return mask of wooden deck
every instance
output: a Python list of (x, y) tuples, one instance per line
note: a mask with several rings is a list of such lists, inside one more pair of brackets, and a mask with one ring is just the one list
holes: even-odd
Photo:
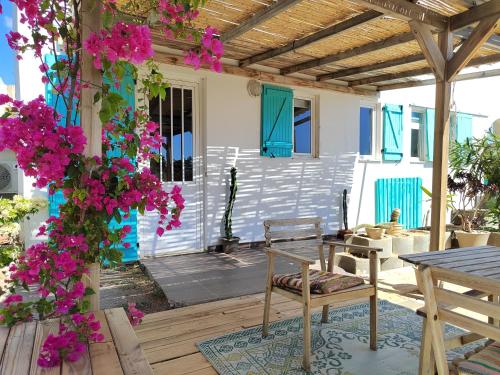
[[(261, 324), (264, 305), (264, 294), (254, 295), (230, 299), (161, 312), (147, 315), (140, 326), (134, 328), (148, 360), (152, 367), (155, 374), (176, 375), (184, 374), (201, 375), (217, 374), (209, 363), (197, 349), (196, 343), (201, 341)], [(379, 297), (415, 310), (424, 304), (421, 300), (410, 297), (408, 293), (415, 289), (414, 272), (410, 269), (403, 273), (397, 275), (393, 273), (384, 277), (383, 272), (379, 284)], [(302, 315), (302, 306), (298, 303), (273, 293), (270, 321), (280, 320)], [(349, 304), (362, 302), (365, 300), (349, 301)]]
[(104, 336), (104, 341), (89, 344), (81, 359), (75, 362), (64, 362), (59, 366), (47, 369), (43, 369), (37, 365), (37, 361), (41, 346), (49, 334), (57, 334), (60, 321), (56, 319), (47, 320), (42, 322), (35, 321), (17, 325), (11, 328), (0, 327), (0, 374), (5, 375), (69, 375), (73, 374), (86, 375), (129, 375), (138, 374), (145, 375), (152, 374), (151, 368), (139, 344), (125, 312), (121, 307), (95, 312), (96, 318), (101, 322), (101, 332)]

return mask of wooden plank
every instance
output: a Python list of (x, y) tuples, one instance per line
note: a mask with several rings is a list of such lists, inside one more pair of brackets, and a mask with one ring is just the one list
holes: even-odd
[(143, 351), (139, 344), (138, 339), (133, 329), (123, 308), (106, 309), (105, 312), (118, 355), (125, 375), (132, 374), (140, 374), (142, 375), (153, 374), (151, 367), (146, 359)]
[(93, 375), (123, 375), (124, 373), (121, 366), (120, 361), (113, 342), (92, 343), (89, 344), (89, 350), (91, 367)]
[(45, 340), (49, 334), (57, 335), (59, 331), (59, 327), (60, 319), (53, 319), (37, 323), (36, 331), (31, 359), (30, 371), (29, 374), (32, 375), (60, 375), (60, 367), (48, 368), (43, 368), (37, 365), (37, 361), (39, 357), (40, 350)]
[(442, 323), (438, 311), (438, 307), (434, 293), (434, 287), (430, 268), (428, 267), (419, 266), (418, 269), (420, 279), (420, 283), (424, 297), (427, 316), (427, 324), (432, 336), (432, 344), (433, 352), (436, 362), (436, 366), (439, 374), (448, 374), (448, 370)]
[(443, 303), (455, 307), (460, 307), (486, 316), (500, 318), (500, 306), (496, 304), (476, 298), (467, 296), (453, 291), (440, 288), (436, 287), (434, 291), (438, 304)]
[(471, 247), (451, 249), (447, 249), (446, 251), (440, 252), (434, 252), (430, 251), (430, 252), (411, 254), (407, 254), (399, 256), (399, 258), (411, 263), (418, 264), (425, 261), (430, 261), (434, 259), (440, 259), (443, 257), (454, 256), (459, 254), (468, 252), (473, 251), (482, 251), (486, 249), (490, 249), (495, 248), (494, 246), (486, 245), (485, 246)]
[(370, 296), (370, 350), (377, 350), (378, 314), (378, 294), (377, 290), (378, 286), (378, 270), (379, 262), (378, 257), (376, 251), (371, 251), (369, 255), (369, 270), (370, 272), (369, 277), (370, 283), (373, 287), (373, 295)]
[(90, 362), (93, 375), (123, 375), (123, 372), (113, 339), (106, 317), (104, 310), (100, 310), (94, 313), (96, 318), (101, 324), (100, 332), (104, 335), (104, 340), (97, 343), (93, 342), (89, 344), (89, 348)]
[(375, 10), (370, 10), (338, 23), (332, 25), (317, 32), (297, 40), (295, 40), (283, 46), (266, 51), (246, 58), (239, 61), (239, 66), (243, 67), (287, 53), (329, 37), (379, 17), (383, 14)]
[(436, 76), (437, 80), (441, 80), (445, 78), (446, 61), (440, 48), (435, 41), (431, 31), (429, 27), (419, 22), (413, 21), (409, 23), (412, 31), (426, 59)]
[(201, 353), (196, 353), (191, 355), (186, 356), (168, 361), (159, 363), (153, 365), (153, 368), (155, 375), (179, 375), (188, 374), (205, 369), (212, 368), (210, 364)]
[(472, 33), (466, 41), (465, 41), (447, 64), (446, 79), (449, 81), (453, 80), (468, 63), (473, 58), (475, 54), (489, 38), (494, 33), (496, 28), (499, 23), (498, 14), (484, 19), (477, 25)]
[(0, 373), (5, 374), (25, 375), (29, 374), (32, 355), (36, 331), (36, 322), (29, 322), (17, 325), (11, 328), (10, 331), (5, 349)]
[(451, 265), (447, 265), (447, 267), (445, 268), (452, 269), (456, 269), (461, 272), (472, 272), (477, 270), (486, 269), (497, 267), (500, 269), (500, 261), (489, 262), (485, 262), (478, 264), (472, 264), (472, 265), (467, 261), (463, 262), (455, 262)]
[[(436, 84), (436, 79), (429, 79), (427, 80), (418, 80), (407, 82), (397, 83), (379, 86), (377, 88), (378, 91), (383, 91), (399, 89), (432, 85)], [(454, 82), (472, 80), (491, 77), (495, 77), (500, 75), (500, 69), (493, 69), (491, 70), (483, 71), (479, 72), (460, 74), (455, 77)]]
[(223, 34), (220, 38), (222, 42), (226, 43), (247, 32), (254, 28), (260, 24), (274, 17), (280, 13), (286, 10), (300, 2), (302, 0), (278, 0), (270, 5), (260, 10), (234, 28)]
[(494, 326), (454, 312), (450, 311), (446, 309), (438, 309), (438, 313), (441, 318), (445, 321), (450, 323), (456, 326), (492, 339), (496, 341), (500, 341), (500, 328)]
[(392, 16), (402, 19), (412, 21), (418, 21), (432, 27), (437, 30), (443, 30), (448, 27), (449, 18), (432, 10), (405, 0), (356, 0), (371, 8)]
[[(326, 82), (318, 82), (314, 80), (310, 80), (293, 77), (286, 77), (282, 75), (257, 70), (248, 68), (242, 68), (235, 66), (224, 64), (222, 68), (222, 73), (255, 79), (260, 81), (283, 85), (313, 88), (354, 94), (372, 97), (374, 97), (378, 94), (372, 90), (365, 90), (357, 88), (350, 88), (346, 86), (339, 85)], [(185, 64), (182, 56), (174, 55), (156, 50), (153, 58), (157, 62), (177, 66), (189, 66)], [(200, 69), (209, 69), (203, 67)]]
[(467, 273), (459, 272), (455, 270), (451, 270), (435, 267), (434, 267), (432, 272), (434, 277), (438, 280), (440, 280), (463, 286), (468, 288), (485, 292), (491, 294), (496, 294), (500, 287), (500, 281), (491, 279)]
[(103, 310), (99, 310), (99, 311), (94, 312), (95, 318), (100, 322), (101, 326), (101, 327), (99, 331), (102, 335), (103, 333), (104, 338), (103, 342), (112, 342), (113, 340), (111, 333), (105, 314)]
[(453, 31), (464, 27), (474, 23), (482, 20), (488, 17), (496, 15), (498, 18), (500, 15), (500, 2), (493, 0), (484, 3), (480, 5), (475, 6), (466, 11), (457, 14), (450, 17), (449, 24), (450, 22), (450, 30)]
[(3, 326), (1, 326), (0, 329), (0, 369), (1, 367), (1, 359), (3, 359), (4, 353), (8, 338), (10, 330), (10, 328)]
[(370, 77), (356, 80), (349, 81), (348, 83), (350, 87), (365, 85), (386, 81), (399, 79), (403, 78), (414, 77), (426, 74), (430, 74), (434, 71), (430, 68), (425, 67), (425, 68), (414, 69), (412, 70), (395, 73), (389, 73)]
[(335, 72), (323, 74), (316, 77), (317, 81), (324, 81), (332, 79), (336, 79), (378, 70), (396, 66), (403, 65), (415, 62), (425, 60), (425, 56), (421, 53), (417, 54), (406, 56), (373, 64), (371, 64), (353, 68), (343, 69)]
[(61, 375), (92, 375), (92, 370), (90, 357), (88, 349), (88, 345), (85, 351), (82, 356), (78, 361), (74, 362), (70, 362), (66, 361), (62, 363), (61, 370)]
[(409, 32), (392, 36), (388, 38), (379, 41), (373, 42), (341, 52), (311, 60), (284, 68), (279, 72), (283, 75), (286, 75), (328, 64), (378, 50), (406, 43), (415, 39), (413, 33)]

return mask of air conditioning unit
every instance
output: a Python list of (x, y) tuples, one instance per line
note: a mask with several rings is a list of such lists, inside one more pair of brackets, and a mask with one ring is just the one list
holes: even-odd
[(18, 168), (16, 162), (0, 162), (0, 195), (7, 194), (18, 194)]

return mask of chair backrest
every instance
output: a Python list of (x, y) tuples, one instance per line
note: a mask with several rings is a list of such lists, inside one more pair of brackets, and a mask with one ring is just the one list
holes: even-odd
[[(499, 325), (500, 317), (500, 306), (498, 282), (479, 277), (437, 268), (431, 269), (431, 276), (434, 283), (429, 281), (421, 286), (424, 293), (426, 304), (427, 319), (432, 319), (451, 324), (468, 331), (471, 333), (495, 340), (500, 342), (500, 329)], [(459, 293), (448, 289), (449, 283), (473, 289), (480, 289), (490, 296), (488, 301), (482, 299), (476, 295)], [(439, 342), (444, 342), (444, 333), (441, 328), (437, 333), (435, 330), (432, 334), (441, 334)], [(438, 281), (445, 281), (447, 288), (440, 286)], [(441, 364), (445, 366), (444, 359)]]
[(302, 217), (304, 218), (290, 219), (282, 219), (264, 220), (264, 235), (266, 239), (266, 246), (284, 249), (300, 246), (306, 246), (323, 245), (323, 231), (321, 227), (321, 217)]

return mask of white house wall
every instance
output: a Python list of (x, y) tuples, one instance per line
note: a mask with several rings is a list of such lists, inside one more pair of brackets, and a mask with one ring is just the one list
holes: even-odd
[[(165, 66), (165, 73), (169, 78), (193, 81), (199, 84), (200, 121), (204, 136), (202, 140), (206, 170), (204, 198), (206, 204), (204, 210), (205, 217), (204, 246), (216, 244), (221, 232), (221, 223), (224, 210), (230, 167), (234, 165), (238, 168), (239, 189), (233, 215), (233, 233), (241, 237), (242, 243), (263, 240), (263, 221), (268, 218), (310, 216), (320, 216), (324, 219), (326, 233), (333, 233), (341, 227), (341, 196), (344, 188), (349, 191), (349, 226), (365, 223), (373, 223), (375, 219), (375, 181), (380, 178), (407, 177), (422, 177), (424, 186), (431, 187), (431, 163), (412, 162), (409, 157), (410, 133), (410, 104), (433, 107), (433, 92), (428, 89), (401, 90), (383, 93), (378, 108), (385, 103), (404, 105), (404, 138), (405, 150), (403, 160), (399, 163), (385, 163), (379, 160), (361, 161), (358, 154), (359, 132), (359, 106), (368, 100), (364, 97), (323, 90), (292, 87), (296, 94), (315, 98), (316, 119), (319, 126), (319, 157), (269, 158), (260, 156), (261, 99), (250, 96), (247, 91), (248, 78), (201, 71), (195, 72), (187, 68)], [(45, 92), (38, 69), (39, 61), (26, 57), (19, 63), (19, 98), (27, 101)], [(32, 181), (22, 177), (20, 191), (26, 196), (39, 196), (47, 193), (32, 187)], [(25, 239), (28, 245), (35, 240), (35, 229), (47, 216), (43, 213), (27, 227)], [(474, 118), (474, 135), (480, 135), (492, 122), (491, 118)], [(140, 237), (141, 248), (147, 248), (156, 239), (154, 234)], [(462, 109), (458, 104), (457, 111), (477, 113), (473, 108)], [(428, 210), (428, 203), (423, 204), (423, 215)], [(139, 225), (145, 224), (144, 219), (139, 219)]]

